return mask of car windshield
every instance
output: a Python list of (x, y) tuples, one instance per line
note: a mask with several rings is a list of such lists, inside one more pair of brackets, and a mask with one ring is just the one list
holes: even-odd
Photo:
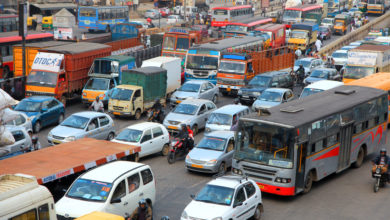
[(198, 108), (198, 106), (189, 104), (180, 104), (173, 110), (173, 113), (175, 113), (189, 115), (194, 115), (196, 112)]
[(77, 179), (72, 185), (68, 192), (66, 196), (72, 198), (89, 201), (97, 201), (101, 202), (105, 201), (108, 197), (112, 187), (112, 183), (108, 183), (104, 182), (96, 181), (85, 179)]
[(27, 79), (27, 84), (30, 85), (43, 85), (51, 87), (55, 87), (57, 83), (57, 79), (58, 75), (55, 73), (48, 72), (42, 71), (31, 71), (28, 76)]
[(332, 24), (332, 19), (330, 19), (326, 18), (322, 20), (322, 23), (328, 24)]
[(71, 116), (64, 120), (61, 124), (61, 126), (72, 127), (72, 128), (83, 129), (85, 128), (89, 121), (89, 118), (84, 117), (75, 115), (71, 115)]
[(322, 32), (328, 32), (328, 28), (326, 27), (319, 27), (319, 30)]
[(133, 92), (134, 91), (129, 89), (115, 88), (112, 93), (111, 95), (111, 99), (124, 100), (129, 100), (131, 97)]
[(218, 57), (210, 56), (192, 55), (187, 55), (186, 67), (190, 69), (195, 69), (212, 70), (216, 70), (218, 67)]
[(347, 59), (347, 53), (338, 52), (334, 52), (332, 55), (333, 58), (343, 58)]
[(249, 84), (248, 85), (256, 87), (268, 87), (270, 83), (272, 78), (271, 77), (259, 76), (254, 78), (249, 82)]
[(360, 79), (373, 74), (375, 73), (375, 68), (373, 67), (367, 67), (351, 66), (347, 66), (343, 77), (345, 78), (352, 79)]
[(35, 102), (24, 100), (22, 100), (15, 108), (16, 111), (31, 112), (36, 112), (40, 111), (41, 106), (41, 102)]
[(207, 123), (209, 124), (226, 125), (231, 125), (232, 121), (232, 115), (219, 113), (212, 113), (208, 119)]
[(245, 68), (246, 64), (241, 62), (223, 61), (221, 61), (219, 67), (219, 72), (224, 72), (231, 73), (244, 74), (245, 72)]
[(328, 71), (324, 70), (315, 70), (311, 73), (310, 77), (317, 78), (328, 79), (329, 73)]
[(198, 194), (195, 199), (195, 201), (210, 203), (229, 206), (231, 203), (233, 198), (234, 190), (234, 189), (221, 186), (211, 185), (212, 184), (207, 184)]
[(86, 85), (84, 89), (91, 90), (107, 90), (109, 86), (110, 79), (94, 78), (90, 78)]
[(308, 96), (324, 91), (325, 90), (320, 89), (310, 88), (304, 88), (300, 96), (300, 98), (302, 98)]
[(225, 147), (226, 140), (224, 139), (219, 138), (215, 137), (211, 137), (205, 136), (198, 144), (196, 147), (197, 148), (204, 149), (208, 149), (218, 151), (224, 151)]
[(304, 39), (308, 36), (307, 33), (308, 32), (300, 31), (293, 30), (291, 33), (291, 38), (295, 38)]
[(264, 91), (257, 99), (262, 101), (275, 102), (281, 102), (282, 96), (282, 94), (277, 92), (269, 91)]
[(296, 62), (295, 60), (294, 66), (304, 65), (302, 66), (305, 68), (309, 68), (311, 64), (311, 61), (303, 60), (297, 60)]
[(186, 83), (182, 85), (178, 90), (178, 91), (189, 92), (198, 92), (200, 88), (200, 84), (196, 84)]
[(138, 142), (140, 139), (142, 135), (142, 131), (133, 129), (126, 129), (119, 133), (119, 134), (115, 139), (117, 140), (129, 142)]

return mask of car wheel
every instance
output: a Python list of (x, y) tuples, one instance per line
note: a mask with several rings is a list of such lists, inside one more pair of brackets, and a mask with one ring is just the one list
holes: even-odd
[(192, 127), (193, 134), (195, 137), (198, 133), (198, 127), (199, 126), (195, 125)]
[(64, 118), (64, 114), (62, 113), (61, 113), (58, 119), (58, 122), (56, 123), (61, 124), (63, 122)]
[(262, 215), (262, 208), (260, 204), (256, 207), (256, 208), (255, 212), (253, 216), (253, 219), (256, 220), (260, 220)]
[(41, 124), (40, 121), (36, 121), (36, 122), (34, 126), (34, 132), (37, 133), (39, 132), (41, 128)]
[(163, 156), (167, 156), (169, 152), (169, 145), (167, 144), (165, 144), (162, 149), (161, 154)]
[(219, 167), (218, 170), (218, 174), (220, 175), (224, 175), (225, 174), (227, 169), (226, 170), (226, 166), (224, 162), (222, 162)]
[(212, 102), (216, 104), (218, 101), (218, 96), (216, 95), (215, 94), (212, 100)]
[(114, 139), (115, 135), (113, 132), (110, 132), (107, 138), (108, 142), (109, 141), (113, 139)]

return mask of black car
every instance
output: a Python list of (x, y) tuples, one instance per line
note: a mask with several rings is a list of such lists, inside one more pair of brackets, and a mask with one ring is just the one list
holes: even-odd
[(277, 71), (261, 74), (254, 77), (248, 84), (248, 85), (242, 88), (238, 92), (238, 97), (241, 103), (252, 104), (256, 99), (265, 89), (273, 87), (278, 88), (288, 88), (293, 89), (294, 83), (292, 78), (289, 72)]

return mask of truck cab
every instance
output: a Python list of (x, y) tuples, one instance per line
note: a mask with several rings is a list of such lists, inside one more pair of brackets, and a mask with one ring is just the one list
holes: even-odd
[(91, 104), (98, 96), (106, 106), (108, 104), (109, 96), (114, 88), (119, 84), (119, 78), (123, 70), (135, 68), (135, 58), (130, 56), (116, 55), (100, 58), (95, 59), (92, 65), (88, 74), (90, 77), (88, 81), (85, 85), (82, 92), (82, 102), (87, 105)]
[(143, 92), (143, 88), (139, 86), (129, 85), (120, 85), (115, 87), (110, 95), (108, 111), (115, 116), (134, 116), (138, 120), (141, 116), (142, 110), (144, 109)]
[(293, 24), (291, 27), (291, 31), (289, 40), (288, 41), (288, 45), (290, 49), (296, 49), (298, 48), (303, 51), (313, 46), (317, 38), (317, 33), (319, 28), (317, 24), (311, 23), (296, 23), (298, 24)]
[(348, 15), (344, 14), (340, 14), (335, 17), (335, 19), (334, 32), (341, 35), (345, 35), (347, 32), (349, 27), (350, 21), (350, 17)]

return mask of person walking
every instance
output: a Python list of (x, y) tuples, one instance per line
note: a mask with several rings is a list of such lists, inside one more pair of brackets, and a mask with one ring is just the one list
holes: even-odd
[(94, 102), (90, 105), (89, 110), (93, 109), (93, 111), (100, 112), (104, 112), (104, 105), (102, 101), (100, 99), (98, 95), (95, 100), (96, 101), (92, 101)]
[(319, 52), (321, 48), (322, 44), (321, 40), (317, 38), (317, 39), (315, 43), (316, 48), (316, 52)]

